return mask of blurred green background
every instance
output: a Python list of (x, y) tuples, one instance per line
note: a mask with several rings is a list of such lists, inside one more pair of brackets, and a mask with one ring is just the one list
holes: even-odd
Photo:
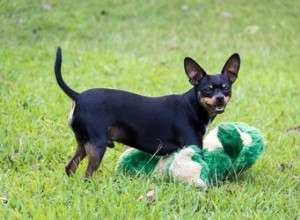
[[(21, 0), (15, 1), (1, 0), (0, 5), (0, 196), (0, 215), (5, 219), (45, 218), (50, 219), (181, 219), (202, 218), (299, 219), (300, 146), (299, 135), (300, 118), (299, 114), (300, 88), (299, 65), (300, 51), (300, 2), (295, 0), (287, 1), (239, 1), (235, 0), (225, 1), (160, 1), (154, 0), (130, 1), (116, 0), (91, 1)], [(118, 144), (114, 150), (108, 150), (101, 166), (101, 171), (88, 184), (81, 180), (86, 163), (82, 164), (74, 178), (68, 178), (64, 173), (64, 166), (71, 157), (75, 147), (73, 135), (67, 124), (67, 116), (72, 103), (58, 87), (54, 79), (53, 66), (57, 45), (63, 49), (62, 73), (67, 83), (78, 92), (95, 87), (106, 87), (126, 90), (144, 95), (155, 96), (185, 92), (190, 86), (183, 69), (183, 59), (187, 56), (192, 57), (209, 73), (219, 73), (228, 57), (236, 51), (240, 54), (242, 62), (238, 80), (233, 87), (233, 97), (225, 113), (217, 117), (211, 127), (222, 121), (242, 121), (262, 130), (268, 143), (264, 154), (255, 166), (238, 179), (200, 193), (194, 188), (143, 177), (126, 178), (115, 173), (114, 168), (117, 158), (125, 148)], [(156, 202), (151, 204), (137, 198), (155, 188)]]

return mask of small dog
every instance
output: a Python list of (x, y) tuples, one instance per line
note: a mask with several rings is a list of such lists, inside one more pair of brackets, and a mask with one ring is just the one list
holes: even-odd
[(65, 94), (73, 100), (73, 107), (69, 117), (69, 123), (73, 130), (77, 141), (77, 148), (73, 157), (66, 167), (66, 172), (69, 176), (75, 172), (80, 162), (87, 156), (88, 158), (88, 165), (84, 176), (87, 178), (94, 174), (101, 162), (107, 147), (114, 147), (114, 141), (142, 150), (151, 154), (164, 155), (170, 154), (187, 145), (196, 145), (202, 148), (202, 142), (208, 126), (214, 119), (216, 115), (224, 112), (225, 108), (231, 97), (231, 87), (237, 78), (240, 65), (240, 58), (237, 53), (233, 54), (226, 62), (220, 74), (214, 75), (209, 75), (192, 59), (188, 57), (184, 59), (184, 65), (185, 71), (193, 88), (181, 95), (171, 95), (159, 97), (147, 97), (123, 91), (103, 88), (97, 89), (92, 89), (79, 93), (76, 92), (66, 85), (61, 74), (62, 53), (60, 48), (58, 48), (54, 67), (56, 79), (58, 84)]

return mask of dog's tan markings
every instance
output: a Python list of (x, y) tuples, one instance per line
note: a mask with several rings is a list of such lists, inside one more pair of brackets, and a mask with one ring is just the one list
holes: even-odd
[(209, 107), (206, 105), (212, 103), (212, 98), (205, 97), (201, 97), (201, 93), (202, 92), (198, 91), (197, 97), (201, 104), (207, 111), (208, 112), (210, 117), (214, 116), (215, 114), (213, 110)]
[[(216, 105), (216, 101), (215, 97), (210, 98), (208, 97), (204, 97), (200, 99), (200, 100), (203, 105), (208, 105), (206, 104), (211, 105)], [(225, 96), (224, 99), (224, 105), (225, 105), (230, 101), (231, 97), (229, 96)]]
[(215, 98), (214, 97), (210, 98), (208, 97), (205, 97), (201, 98), (201, 103), (205, 104), (214, 105), (215, 105)]
[(71, 125), (73, 121), (73, 117), (75, 106), (76, 105), (74, 101), (72, 104), (72, 108), (70, 112), (68, 117), (68, 121), (69, 125)]
[(68, 176), (69, 176), (75, 173), (80, 162), (86, 157), (86, 153), (84, 147), (84, 145), (79, 141), (77, 141), (77, 148), (75, 153), (73, 157), (66, 167), (66, 172)]
[(101, 162), (103, 156), (105, 152), (106, 148), (100, 148), (92, 144), (88, 144), (90, 143), (86, 144), (85, 144), (84, 148), (88, 157), (88, 164), (85, 175), (85, 178), (88, 178), (94, 174), (97, 170)]
[(225, 96), (224, 100), (225, 104), (226, 106), (228, 102), (229, 102), (231, 98), (230, 96)]
[(215, 112), (207, 105), (213, 105), (214, 103), (213, 98), (203, 97), (204, 98), (200, 98), (201, 105), (206, 109), (209, 114), (210, 118), (211, 117), (215, 115)]

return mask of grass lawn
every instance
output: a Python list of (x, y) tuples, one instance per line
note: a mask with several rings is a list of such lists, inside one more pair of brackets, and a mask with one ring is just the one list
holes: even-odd
[[(295, 0), (285, 1), (234, 0), (224, 1), (172, 1), (144, 0), (140, 1), (106, 0), (100, 1), (14, 0), (1, 0), (0, 5), (0, 207), (0, 219), (228, 219), (300, 219), (300, 129), (292, 129), (300, 126), (300, 78), (299, 74), (300, 50), (300, 1)], [(194, 58), (209, 73), (219, 73), (228, 57), (236, 51), (240, 54), (242, 62), (238, 80), (233, 87), (233, 98), (225, 112), (212, 123), (211, 128), (224, 121), (239, 121), (247, 123), (262, 130), (268, 143), (262, 156), (255, 166), (236, 179), (211, 188), (206, 192), (201, 192), (194, 187), (145, 177), (125, 177), (115, 172), (116, 159), (127, 148), (120, 144), (113, 149), (108, 149), (99, 172), (88, 182), (84, 182), (82, 177), (87, 164), (85, 160), (73, 178), (68, 178), (64, 170), (65, 165), (73, 155), (75, 144), (73, 133), (67, 124), (67, 117), (72, 103), (56, 84), (53, 71), (55, 53), (57, 45), (62, 47), (64, 59), (62, 70), (66, 82), (78, 92), (94, 87), (116, 88), (151, 96), (157, 96), (174, 93), (183, 93), (191, 87), (183, 70), (183, 59), (187, 56)], [(155, 203), (150, 203), (140, 197), (155, 190)]]

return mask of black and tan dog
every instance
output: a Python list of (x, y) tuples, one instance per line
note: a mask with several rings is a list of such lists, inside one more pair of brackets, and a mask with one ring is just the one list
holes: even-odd
[(69, 123), (73, 130), (77, 141), (77, 148), (75, 154), (66, 167), (67, 174), (70, 175), (75, 172), (80, 162), (87, 156), (88, 158), (88, 166), (85, 175), (87, 177), (91, 176), (98, 168), (105, 153), (107, 147), (114, 147), (114, 141), (142, 150), (151, 154), (164, 155), (169, 154), (187, 145), (197, 145), (202, 148), (202, 140), (208, 126), (217, 114), (224, 112), (226, 106), (231, 96), (231, 86), (237, 78), (240, 65), (240, 59), (238, 54), (233, 54), (225, 64), (220, 74), (214, 75), (208, 75), (195, 61), (190, 58), (185, 58), (184, 63), (185, 71), (193, 88), (181, 95), (171, 95), (159, 97), (147, 97), (123, 91), (103, 88), (97, 89), (91, 89), (78, 94), (66, 85), (61, 76), (61, 68), (62, 58), (61, 49), (58, 47), (57, 51), (55, 65), (55, 72), (57, 83), (65, 93), (74, 101), (72, 110), (69, 119)]

